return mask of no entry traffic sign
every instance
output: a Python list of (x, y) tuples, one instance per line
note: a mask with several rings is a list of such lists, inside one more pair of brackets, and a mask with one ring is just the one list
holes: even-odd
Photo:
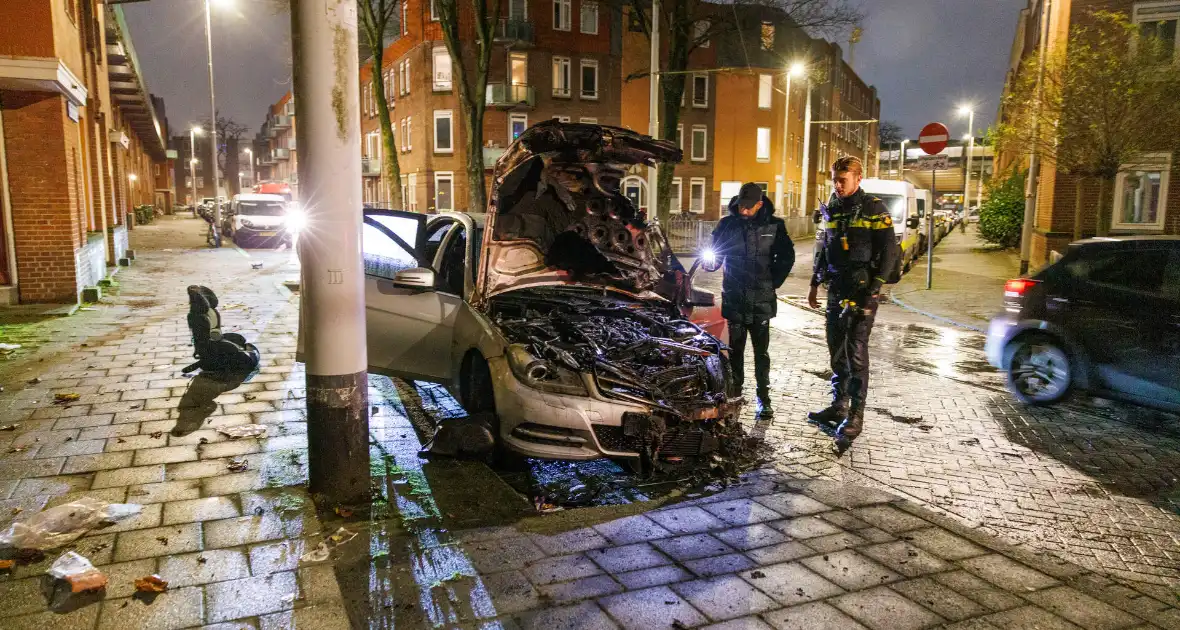
[(934, 155), (939, 153), (946, 148), (949, 138), (949, 132), (946, 126), (941, 123), (935, 122), (927, 125), (921, 130), (918, 141), (921, 148), (927, 155)]

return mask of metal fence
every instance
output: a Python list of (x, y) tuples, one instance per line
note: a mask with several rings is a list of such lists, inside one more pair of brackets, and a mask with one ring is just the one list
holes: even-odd
[[(711, 237), (718, 221), (701, 220), (691, 216), (678, 215), (670, 217), (668, 226), (665, 232), (673, 252), (677, 254), (693, 254), (711, 245)], [(810, 217), (783, 217), (789, 234), (791, 238), (797, 240), (802, 237), (814, 237), (816, 226)]]

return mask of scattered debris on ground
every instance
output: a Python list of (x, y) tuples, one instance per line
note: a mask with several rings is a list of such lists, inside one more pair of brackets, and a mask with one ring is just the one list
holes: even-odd
[(20, 426), (18, 422), (13, 424), (4, 425), (0, 426), (0, 431), (14, 431)]
[(168, 588), (169, 583), (163, 579), (158, 575), (151, 575), (136, 579), (134, 583), (137, 592), (144, 593), (160, 593), (165, 592)]
[(10, 547), (20, 549), (50, 550), (76, 540), (91, 529), (103, 523), (113, 523), (142, 513), (143, 506), (136, 504), (113, 504), (88, 497), (83, 497), (71, 502), (38, 513), (26, 520), (12, 523), (7, 529), (0, 533), (0, 548)]
[(0, 560), (0, 571), (11, 571), (15, 565), (15, 560)]
[(21, 348), (22, 346), (18, 344), (0, 343), (0, 353), (7, 354), (12, 352)]
[(77, 393), (59, 393), (54, 395), (54, 404), (64, 404), (78, 401), (81, 396)]
[(244, 425), (218, 428), (218, 432), (232, 439), (237, 439), (251, 437), (265, 437), (265, 434), (268, 429), (267, 425), (257, 424), (248, 424)]
[(232, 472), (242, 472), (248, 470), (249, 464), (248, 460), (244, 458), (240, 459), (231, 459), (227, 465), (227, 469)]
[(71, 593), (78, 593), (105, 588), (108, 581), (107, 576), (100, 571), (86, 558), (72, 551), (67, 551), (53, 563), (47, 571), (50, 576), (66, 582), (70, 587)]
[(328, 536), (311, 550), (300, 557), (300, 562), (321, 562), (329, 559), (332, 550), (345, 544), (356, 537), (357, 533), (341, 527), (334, 533)]

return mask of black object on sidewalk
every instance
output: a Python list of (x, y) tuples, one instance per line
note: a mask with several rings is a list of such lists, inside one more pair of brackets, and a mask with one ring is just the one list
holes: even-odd
[(190, 285), (187, 289), (191, 308), (186, 319), (192, 335), (196, 362), (184, 368), (181, 373), (187, 374), (198, 369), (208, 372), (228, 372), (247, 373), (253, 371), (260, 363), (260, 352), (239, 333), (221, 333), (221, 317), (216, 308), (218, 304), (217, 296), (206, 286)]

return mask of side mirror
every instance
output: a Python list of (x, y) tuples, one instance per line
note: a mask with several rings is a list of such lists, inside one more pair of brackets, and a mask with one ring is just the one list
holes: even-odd
[(432, 269), (426, 268), (412, 268), (397, 272), (393, 280), (393, 284), (395, 288), (411, 289), (421, 291), (434, 290), (435, 286), (435, 273)]
[(911, 216), (906, 223), (907, 228), (912, 229), (918, 229), (920, 226), (920, 219), (916, 216)]

